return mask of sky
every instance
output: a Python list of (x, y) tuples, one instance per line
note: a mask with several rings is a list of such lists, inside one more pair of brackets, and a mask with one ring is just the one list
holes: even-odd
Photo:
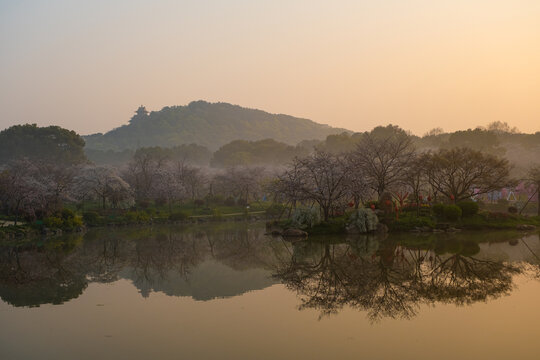
[(0, 130), (15, 124), (59, 125), (84, 134), (107, 131), (126, 123), (140, 104), (150, 110), (202, 100), (231, 103), (275, 113), (284, 113), (355, 131), (366, 131), (378, 125), (395, 124), (420, 135), (435, 127), (450, 131), (470, 128), (496, 121), (504, 121), (524, 132), (540, 132), (540, 0), (372, 0), (226, 0), (147, 1), (137, 0), (11, 0), (0, 0)]

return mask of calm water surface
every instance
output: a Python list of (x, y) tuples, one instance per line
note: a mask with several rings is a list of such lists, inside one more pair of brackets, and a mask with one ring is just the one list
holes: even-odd
[(195, 227), (161, 227), (95, 230), (80, 236), (68, 236), (39, 243), (0, 247), (0, 359), (420, 359), (540, 359), (540, 240), (538, 235), (507, 232), (415, 235), (390, 235), (386, 237), (322, 237), (293, 243), (264, 235), (263, 224), (215, 224)]

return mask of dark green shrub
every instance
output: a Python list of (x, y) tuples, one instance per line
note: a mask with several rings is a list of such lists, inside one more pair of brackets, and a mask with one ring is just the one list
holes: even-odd
[(509, 206), (511, 207), (508, 207), (508, 212), (512, 214), (517, 214), (518, 212), (518, 211), (517, 207), (513, 206)]
[(132, 223), (144, 223), (149, 221), (150, 217), (146, 212), (142, 211), (127, 211), (124, 216), (127, 222)]
[(205, 204), (204, 200), (200, 199), (196, 199), (195, 201), (194, 199), (194, 205), (197, 207), (203, 206)]
[(444, 207), (444, 218), (451, 221), (457, 221), (462, 215), (462, 211), (460, 207), (456, 205), (447, 205), (445, 206)]
[(229, 206), (234, 206), (236, 205), (236, 201), (232, 197), (228, 197), (226, 200), (225, 198), (224, 205)]
[(160, 198), (155, 199), (155, 204), (158, 206), (163, 206), (167, 203), (167, 199), (163, 198), (160, 197)]
[(444, 217), (444, 204), (440, 204), (440, 203), (438, 204), (434, 204), (432, 207), (433, 214), (438, 218), (441, 219)]
[(282, 215), (285, 210), (286, 206), (282, 204), (271, 204), (266, 210), (266, 215), (270, 217), (278, 217)]
[(478, 213), (479, 209), (479, 207), (477, 203), (473, 201), (462, 201), (457, 204), (457, 206), (461, 209), (463, 218), (467, 218), (470, 217)]
[(49, 228), (61, 228), (63, 224), (63, 222), (62, 218), (53, 216), (43, 219), (43, 225)]
[(100, 224), (101, 224), (101, 218), (98, 212), (93, 211), (83, 212), (83, 219), (84, 223), (90, 226), (96, 226)]
[(150, 201), (145, 199), (140, 199), (136, 201), (136, 207), (139, 208), (145, 209), (149, 207), (150, 205)]
[(201, 214), (204, 215), (212, 215), (213, 212), (211, 208), (206, 207), (206, 208), (201, 209)]
[(245, 199), (239, 198), (236, 202), (237, 205), (240, 206), (247, 206), (248, 204)]
[(427, 227), (432, 228), (436, 227), (434, 221), (429, 217), (418, 217), (418, 216), (402, 214), (399, 219), (395, 220), (388, 225), (392, 231), (409, 231), (418, 228)]
[(71, 219), (75, 218), (75, 214), (72, 210), (65, 208), (63, 208), (60, 214), (62, 219), (65, 220)]
[(186, 213), (182, 212), (176, 212), (169, 215), (169, 220), (174, 221), (180, 221), (184, 220), (188, 218), (188, 216)]

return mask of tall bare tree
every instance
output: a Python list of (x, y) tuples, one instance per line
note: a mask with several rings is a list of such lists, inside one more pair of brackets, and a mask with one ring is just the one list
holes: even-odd
[(428, 155), (425, 162), (429, 183), (434, 189), (448, 198), (455, 202), (469, 198), (473, 196), (487, 193), (498, 190), (507, 186), (511, 186), (514, 182), (510, 176), (510, 168), (508, 160), (467, 148), (455, 148), (450, 150), (442, 149)]
[(374, 129), (369, 133), (364, 134), (353, 154), (356, 168), (363, 172), (371, 188), (380, 196), (384, 192), (393, 186), (399, 183), (414, 152), (414, 148), (410, 136), (403, 130), (396, 126), (390, 125), (386, 127), (378, 127)]
[(291, 201), (311, 201), (318, 204), (323, 215), (324, 220), (328, 221), (330, 215), (332, 210), (346, 201), (347, 195), (347, 183), (349, 179), (349, 169), (343, 157), (337, 155), (333, 155), (322, 151), (317, 151), (313, 154), (304, 158), (296, 158), (293, 162), (292, 166), (279, 177), (281, 184), (280, 186), (285, 190)]

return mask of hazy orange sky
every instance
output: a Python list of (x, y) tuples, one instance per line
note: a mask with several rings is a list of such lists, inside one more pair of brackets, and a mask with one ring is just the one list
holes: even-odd
[(85, 134), (108, 130), (126, 123), (141, 103), (152, 111), (171, 105), (184, 105), (193, 100), (223, 101), (277, 113), (284, 113), (358, 131), (366, 130), (380, 124), (397, 124), (417, 134), (439, 126), (449, 131), (483, 125), (496, 120), (505, 121), (525, 132), (540, 131), (540, 0), (377, 0), (370, 1), (268, 0), (222, 0), (168, 1), (107, 0), (77, 1), (73, 0), (11, 1), (0, 0), (0, 129), (19, 123), (56, 124)]

